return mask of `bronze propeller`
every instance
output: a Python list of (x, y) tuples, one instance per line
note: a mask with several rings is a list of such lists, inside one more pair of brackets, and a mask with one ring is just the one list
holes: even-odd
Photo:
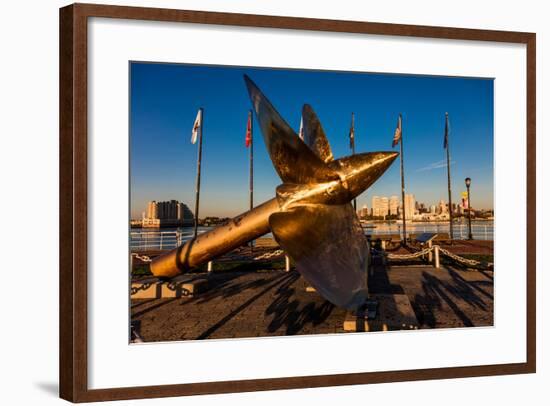
[(303, 108), (304, 138), (303, 142), (275, 109), (270, 102), (249, 77), (245, 75), (245, 80), (253, 107), (267, 148), (274, 167), (283, 183), (276, 188), (276, 197), (187, 242), (181, 246), (154, 259), (151, 264), (151, 272), (158, 277), (171, 277), (209, 261), (271, 231), (275, 239), (284, 251), (293, 259), (299, 272), (325, 299), (340, 307), (355, 309), (363, 304), (368, 296), (366, 277), (369, 260), (369, 248), (358, 218), (350, 202), (378, 179), (398, 156), (397, 152), (374, 152), (358, 154), (335, 160), (326, 136), (319, 120), (312, 108), (306, 104)]

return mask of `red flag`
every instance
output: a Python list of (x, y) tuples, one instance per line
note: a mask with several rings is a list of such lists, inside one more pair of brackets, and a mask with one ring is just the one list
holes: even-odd
[(247, 128), (246, 133), (245, 144), (246, 148), (250, 147), (250, 146), (252, 142), (252, 118), (250, 113), (248, 116)]

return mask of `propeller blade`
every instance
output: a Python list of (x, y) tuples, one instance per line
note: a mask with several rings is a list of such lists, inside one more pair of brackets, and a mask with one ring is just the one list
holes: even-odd
[(305, 104), (302, 110), (304, 141), (317, 156), (326, 163), (334, 160), (330, 145), (321, 124), (319, 119), (313, 109), (309, 104)]
[(272, 214), (269, 219), (273, 235), (279, 244), (295, 262), (297, 269), (306, 280), (326, 299), (338, 306), (354, 310), (363, 305), (368, 296), (367, 283), (367, 273), (369, 258), (369, 246), (351, 203), (339, 205), (312, 204), (294, 207), (287, 211)]
[(308, 184), (331, 181), (339, 178), (338, 173), (330, 168), (309, 148), (301, 141), (297, 135), (276, 110), (271, 103), (250, 78), (245, 75), (244, 77), (255, 113), (260, 125), (266, 146), (273, 164), (282, 181), (286, 183)]

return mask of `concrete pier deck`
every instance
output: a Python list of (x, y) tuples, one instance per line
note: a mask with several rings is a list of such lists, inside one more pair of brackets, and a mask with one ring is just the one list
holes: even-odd
[[(314, 292), (305, 291), (308, 285), (297, 271), (271, 270), (225, 271), (196, 275), (202, 278), (208, 278), (208, 289), (198, 296), (155, 299), (131, 299), (132, 321), (141, 339), (145, 342), (198, 339), (210, 339), (336, 333), (343, 333), (347, 310), (337, 308)], [(439, 270), (425, 264), (384, 266), (378, 263), (369, 281), (369, 289), (372, 294), (395, 295), (407, 295), (414, 312), (420, 329), (483, 326), (491, 326), (493, 322), (493, 271), (467, 269), (445, 263)]]

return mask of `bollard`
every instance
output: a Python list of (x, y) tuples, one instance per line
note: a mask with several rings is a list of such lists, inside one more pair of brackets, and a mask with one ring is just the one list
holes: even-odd
[[(380, 258), (381, 264), (385, 266), (386, 264), (386, 256), (385, 252), (386, 248), (386, 241), (382, 239), (380, 239), (380, 247), (383, 253), (382, 254)], [(371, 271), (374, 272), (374, 269)]]
[(130, 259), (129, 263), (130, 269), (130, 275), (132, 275), (133, 269), (133, 265), (134, 259), (133, 259), (134, 257), (132, 253), (130, 253)]
[[(428, 262), (432, 262), (432, 256), (433, 258), (432, 251), (430, 251), (430, 252), (428, 254)], [(430, 241), (432, 240), (428, 241), (428, 246), (431, 250), (432, 247), (432, 241)]]
[(434, 267), (437, 269), (441, 268), (440, 267), (439, 254), (439, 247), (440, 246), (436, 245), (434, 247)]
[(285, 255), (285, 271), (288, 272), (290, 271), (290, 259), (289, 257)]
[(213, 268), (213, 261), (209, 261), (207, 265), (207, 270), (208, 272), (212, 272)]

